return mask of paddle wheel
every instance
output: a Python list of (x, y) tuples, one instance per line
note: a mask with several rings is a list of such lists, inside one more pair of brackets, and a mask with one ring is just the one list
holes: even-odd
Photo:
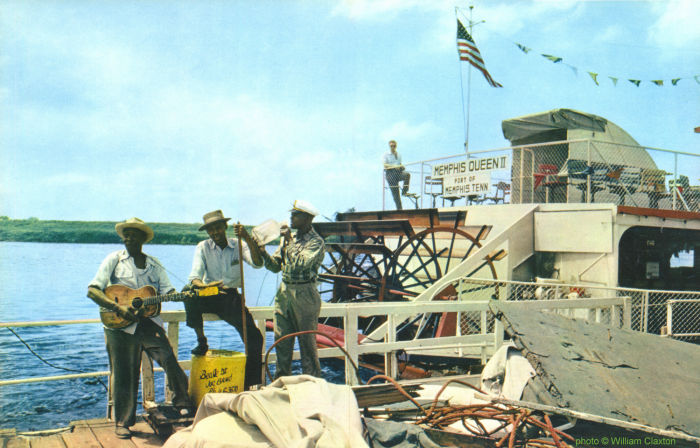
[[(315, 229), (326, 240), (327, 256), (319, 276), (321, 284), (320, 290), (324, 301), (334, 303), (346, 303), (388, 301), (410, 301), (481, 247), (481, 241), (489, 234), (490, 226), (473, 227), (465, 225), (466, 211), (439, 211), (435, 209), (344, 213), (338, 215), (337, 221), (314, 224)], [(422, 320), (420, 331), (428, 331), (427, 337), (434, 337), (440, 322), (445, 316), (436, 315), (428, 317), (429, 325)], [(367, 335), (383, 322), (375, 318), (369, 318), (360, 322), (360, 330)], [(495, 279), (496, 273), (492, 259), (486, 259), (485, 264)], [(443, 300), (456, 294), (448, 288), (439, 295)], [(321, 323), (341, 328), (343, 323), (329, 319)], [(407, 324), (406, 332), (415, 334), (416, 328)]]

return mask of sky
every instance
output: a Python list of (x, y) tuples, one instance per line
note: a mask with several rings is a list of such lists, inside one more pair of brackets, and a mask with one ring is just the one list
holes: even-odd
[[(700, 5), (696, 0), (640, 1), (529, 1), (307, 0), (169, 1), (1, 0), (0, 13), (0, 217), (118, 221), (135, 216), (150, 222), (200, 222), (204, 213), (217, 208), (241, 223), (255, 224), (270, 218), (282, 220), (294, 199), (310, 200), (326, 218), (348, 209), (371, 210), (382, 209), (382, 157), (391, 138), (397, 140), (404, 163), (463, 153), (465, 137), (465, 101), (469, 96), (469, 147), (473, 152), (508, 146), (500, 128), (503, 119), (559, 108), (569, 108), (605, 117), (620, 126), (642, 145), (700, 154), (700, 97)], [(491, 74), (504, 88), (491, 88), (480, 74), (458, 59), (456, 47), (456, 10), (466, 25), (470, 10), (476, 24), (471, 32)], [(539, 54), (561, 56), (564, 63), (554, 64)], [(517, 48), (515, 42), (532, 49), (527, 55)], [(597, 86), (586, 72), (599, 73)], [(626, 79), (643, 80), (638, 88)], [(663, 87), (649, 82), (664, 79)], [(607, 76), (620, 78), (616, 86)], [(675, 87), (669, 80), (682, 78)]]

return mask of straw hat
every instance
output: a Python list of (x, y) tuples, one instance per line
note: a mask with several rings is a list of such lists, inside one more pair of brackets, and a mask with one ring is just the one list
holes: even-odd
[(217, 222), (222, 221), (226, 222), (232, 218), (224, 217), (222, 210), (215, 210), (204, 215), (203, 218), (204, 224), (198, 229), (201, 231), (206, 229), (206, 227)]
[(308, 201), (300, 200), (295, 200), (292, 207), (291, 211), (298, 211), (303, 212), (315, 217), (319, 214), (318, 210), (310, 203)]
[(153, 239), (154, 235), (152, 228), (139, 218), (134, 217), (121, 222), (116, 224), (115, 229), (118, 235), (123, 239), (124, 237), (123, 233), (124, 229), (128, 228), (132, 228), (140, 230), (146, 234), (146, 238), (143, 244), (147, 243)]

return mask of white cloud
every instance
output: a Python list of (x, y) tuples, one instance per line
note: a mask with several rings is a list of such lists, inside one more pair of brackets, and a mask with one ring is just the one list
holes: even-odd
[(53, 188), (82, 186), (88, 187), (92, 181), (94, 183), (95, 178), (82, 173), (76, 173), (68, 172), (50, 176), (40, 181), (44, 186)]
[(336, 15), (344, 16), (350, 19), (361, 20), (390, 20), (397, 14), (401, 12), (418, 8), (434, 10), (442, 8), (448, 2), (444, 1), (407, 0), (343, 0), (334, 9), (332, 13)]
[(611, 42), (616, 42), (622, 39), (625, 34), (625, 30), (617, 24), (615, 24), (605, 28), (594, 36), (594, 41), (599, 43), (604, 44)]
[(394, 139), (400, 144), (399, 140), (411, 142), (418, 140), (438, 131), (439, 129), (434, 123), (426, 122), (415, 124), (410, 124), (404, 121), (400, 121), (395, 123), (385, 130), (380, 133), (381, 137), (386, 141)]
[[(484, 20), (487, 27), (492, 30), (507, 36), (513, 36), (526, 27), (532, 28), (534, 26), (544, 29), (554, 26), (559, 27), (563, 26), (566, 21), (573, 20), (579, 15), (584, 4), (576, 0), (541, 0), (526, 2), (522, 1), (501, 3), (485, 2), (473, 10), (478, 13), (479, 19)], [(463, 18), (468, 17), (468, 10), (463, 8)], [(548, 19), (544, 22), (537, 23), (543, 19)], [(551, 20), (554, 16), (559, 20)]]
[(696, 51), (700, 45), (700, 2), (696, 0), (670, 0), (672, 1), (658, 2), (653, 3), (653, 11), (659, 15), (658, 19), (650, 28), (648, 32), (648, 41), (660, 46), (667, 47), (680, 48), (689, 47)]

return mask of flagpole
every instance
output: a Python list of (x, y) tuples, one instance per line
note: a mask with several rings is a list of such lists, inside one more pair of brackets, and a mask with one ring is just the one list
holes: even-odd
[[(464, 144), (465, 152), (469, 153), (468, 152), (469, 124), (469, 120), (468, 105), (465, 109), (464, 95), (463, 78), (461, 59), (459, 62), (460, 72), (460, 84), (462, 104), (463, 119), (465, 128), (465, 137)], [(468, 70), (468, 94), (467, 92), (468, 99), (470, 94), (471, 72), (471, 65), (469, 65)], [(455, 15), (457, 20), (459, 20), (458, 8), (455, 6)]]
[[(465, 138), (465, 150), (468, 155), (469, 151), (469, 140), (470, 106), (471, 78), (471, 64), (469, 64), (468, 71), (468, 78), (467, 101), (466, 123)], [(469, 31), (470, 35), (473, 35), (472, 27), (472, 19), (473, 5), (468, 6), (470, 10), (469, 25)]]
[[(464, 99), (463, 78), (461, 67), (462, 65), (460, 62), (460, 83), (462, 95), (463, 111), (463, 117), (465, 124), (465, 151), (468, 155), (469, 149), (469, 141), (470, 119), (470, 108), (471, 86), (471, 64), (469, 64), (468, 71), (467, 101), (465, 109)], [(472, 19), (474, 5), (469, 5), (470, 15), (468, 21), (469, 34), (473, 35), (473, 25), (480, 23), (484, 23), (484, 19), (475, 23)], [(455, 13), (458, 21), (459, 19), (459, 8), (455, 6)]]

